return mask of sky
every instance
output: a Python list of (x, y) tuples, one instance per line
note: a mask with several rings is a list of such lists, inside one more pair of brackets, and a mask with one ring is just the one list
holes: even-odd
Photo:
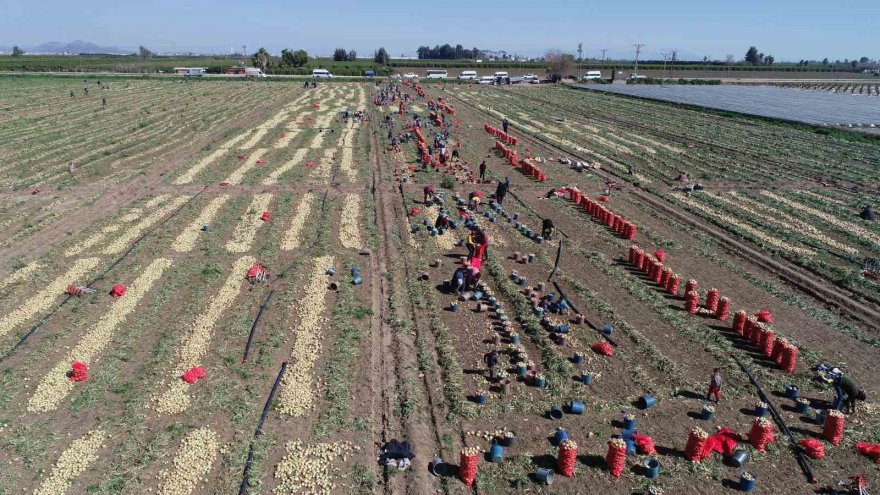
[(157, 0), (141, 1), (0, 0), (0, 46), (33, 46), (50, 41), (82, 40), (131, 50), (143, 45), (156, 52), (183, 52), (228, 53), (245, 45), (250, 53), (262, 46), (275, 54), (283, 48), (306, 49), (310, 54), (328, 55), (338, 46), (367, 55), (383, 45), (392, 56), (414, 55), (417, 46), (450, 43), (535, 57), (553, 49), (575, 53), (579, 42), (584, 44), (584, 57), (600, 57), (604, 48), (608, 57), (633, 59), (635, 43), (644, 43), (640, 59), (662, 59), (661, 53), (677, 50), (679, 59), (724, 59), (729, 53), (739, 61), (751, 44), (777, 60), (880, 58), (880, 0), (848, 0), (842, 3), (811, 0), (707, 0), (629, 1), (557, 0), (549, 2), (530, 0), (485, 1), (467, 0), (424, 1), (402, 0), (309, 0)]

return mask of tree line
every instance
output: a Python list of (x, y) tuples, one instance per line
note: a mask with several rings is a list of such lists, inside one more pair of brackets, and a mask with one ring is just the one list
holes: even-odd
[(466, 49), (460, 43), (454, 47), (447, 43), (441, 46), (436, 44), (433, 48), (426, 46), (419, 46), (417, 50), (417, 55), (419, 59), (438, 59), (449, 60), (472, 59), (478, 59), (485, 58), (485, 52), (475, 47), (471, 49)]

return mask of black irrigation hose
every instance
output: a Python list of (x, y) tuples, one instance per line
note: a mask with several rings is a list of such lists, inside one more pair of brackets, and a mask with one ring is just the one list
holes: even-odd
[[(24, 334), (15, 345), (10, 348), (0, 359), (1, 362), (8, 358), (38, 330), (59, 310), (74, 297), (68, 294), (58, 305), (45, 315)], [(113, 262), (110, 266), (87, 283), (86, 286), (90, 287), (98, 281), (104, 279), (106, 275), (122, 261), (131, 254), (140, 242), (155, 231), (162, 226), (165, 222), (162, 223), (152, 228), (136, 239), (128, 249)], [(168, 216), (165, 221), (169, 220), (173, 218), (207, 189), (207, 187), (205, 187)]]
[(290, 362), (284, 360), (263, 409), (261, 417), (255, 431), (253, 439), (250, 444), (248, 456), (243, 473), (243, 477), (239, 491), (239, 495), (243, 495), (247, 493), (248, 489), (250, 471), (252, 467), (254, 456), (254, 443), (263, 433), (262, 429), (281, 381)]
[(265, 309), (266, 308), (275, 292), (273, 288), (268, 294), (261, 305), (252, 325), (246, 345), (241, 362), (242, 364), (246, 362), (248, 358), (256, 330)]
[(748, 368), (743, 364), (735, 354), (731, 353), (731, 356), (748, 377), (750, 381), (755, 387), (761, 400), (767, 404), (772, 416), (779, 427), (788, 438), (791, 443), (798, 463), (806, 477), (809, 483), (816, 483), (817, 479), (814, 474), (810, 465), (801, 448), (796, 442), (794, 437), (784, 420), (763, 390), (758, 382), (750, 372)]

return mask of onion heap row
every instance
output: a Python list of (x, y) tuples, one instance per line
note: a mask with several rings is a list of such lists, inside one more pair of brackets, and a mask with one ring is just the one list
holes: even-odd
[(210, 224), (216, 216), (222, 206), (230, 199), (230, 195), (220, 195), (210, 201), (200, 213), (198, 217), (188, 224), (185, 228), (172, 243), (171, 247), (175, 252), (182, 253), (189, 252), (194, 248), (202, 226)]
[(246, 212), (239, 218), (239, 222), (234, 230), (232, 239), (227, 242), (226, 247), (227, 251), (237, 253), (243, 253), (249, 251), (253, 244), (258, 229), (265, 223), (260, 216), (268, 208), (273, 196), (271, 193), (262, 193), (254, 196)]
[(129, 249), (133, 241), (142, 235), (141, 234), (190, 200), (191, 196), (187, 195), (183, 195), (176, 198), (146, 217), (142, 219), (136, 224), (130, 227), (121, 235), (112, 242), (106, 246), (102, 252), (105, 254), (119, 254)]

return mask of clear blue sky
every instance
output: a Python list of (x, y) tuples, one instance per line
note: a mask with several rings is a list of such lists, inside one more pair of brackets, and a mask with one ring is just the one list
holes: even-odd
[(569, 1), (511, 0), (507, 2), (449, 0), (436, 2), (405, 0), (366, 1), (362, 0), (206, 0), (184, 1), (162, 0), (0, 0), (0, 46), (31, 46), (50, 41), (82, 40), (126, 49), (144, 45), (156, 51), (227, 52), (246, 43), (249, 52), (263, 45), (273, 53), (285, 48), (304, 48), (311, 53), (328, 54), (337, 46), (356, 49), (363, 56), (384, 45), (392, 55), (413, 54), (418, 46), (448, 43), (540, 56), (549, 48), (575, 52), (578, 42), (583, 42), (585, 56), (601, 56), (601, 48), (608, 48), (608, 57), (632, 57), (633, 43), (645, 43), (643, 58), (660, 58), (659, 53), (677, 48), (680, 58), (723, 58), (730, 53), (740, 60), (750, 44), (780, 60), (869, 57), (880, 58), (880, 0), (817, 1), (769, 0)]

